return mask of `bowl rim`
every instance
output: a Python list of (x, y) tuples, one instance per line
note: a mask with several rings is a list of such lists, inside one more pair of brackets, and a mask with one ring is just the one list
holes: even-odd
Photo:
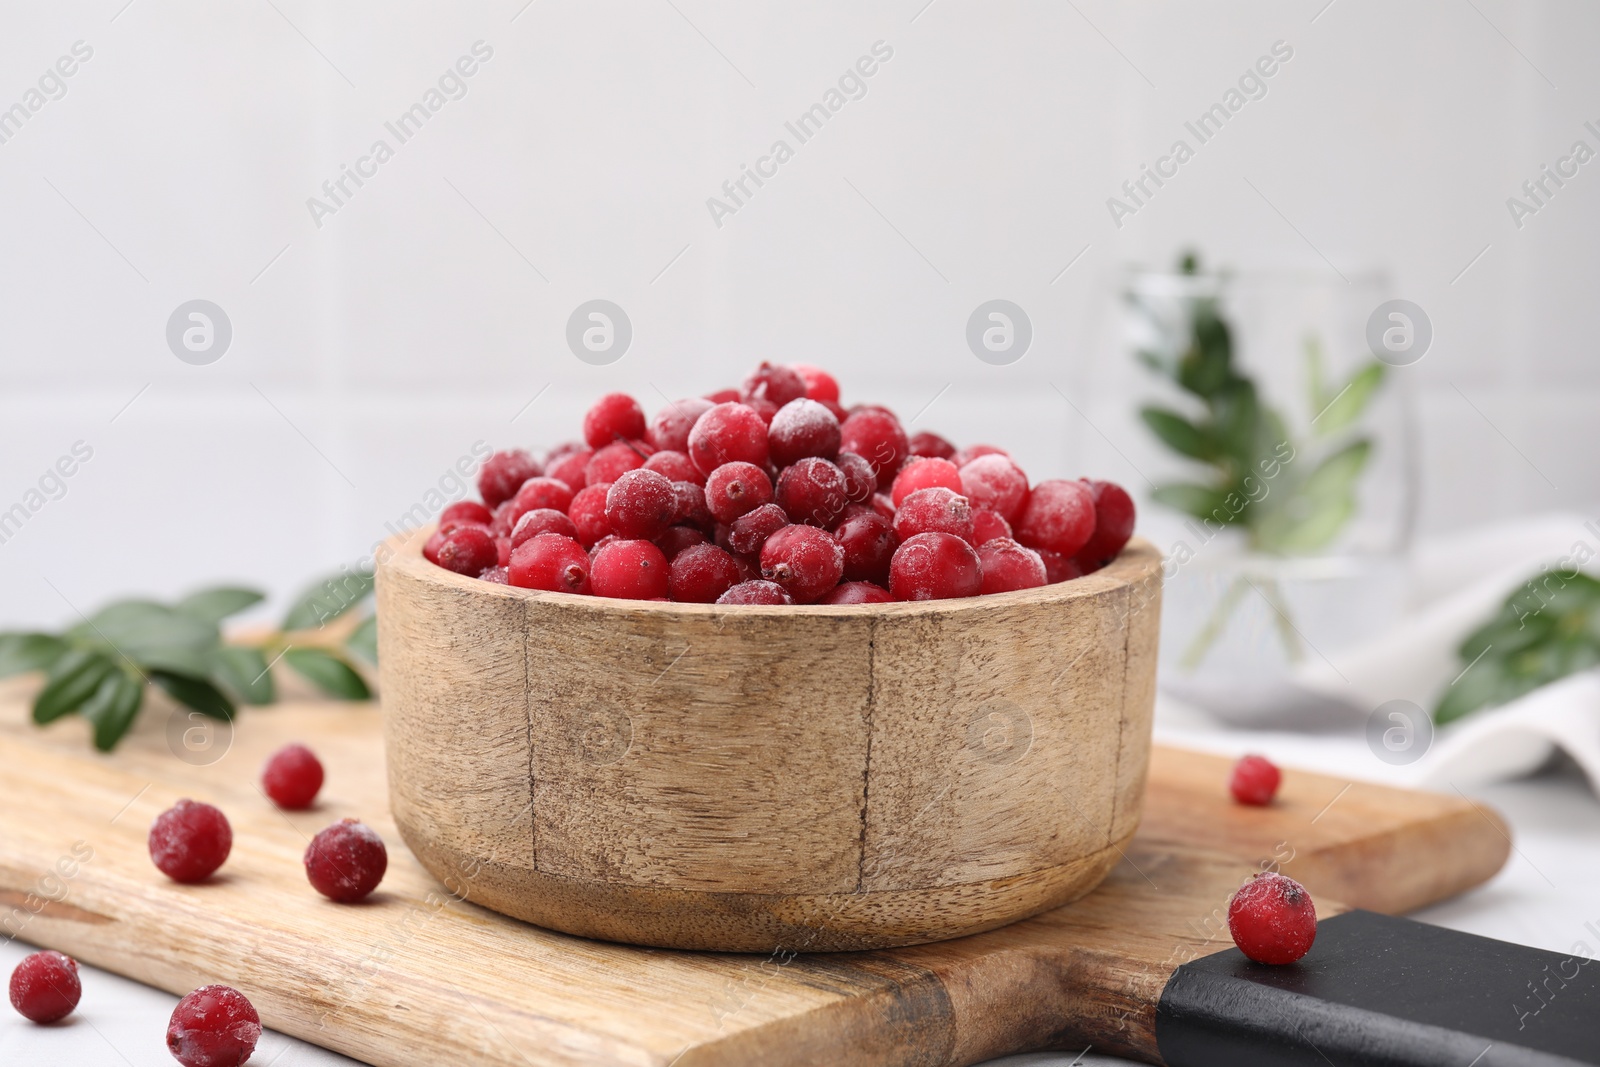
[(564, 605), (595, 611), (657, 616), (716, 618), (729, 615), (754, 618), (837, 616), (843, 618), (925, 616), (955, 616), (1024, 604), (1053, 604), (1093, 598), (1142, 582), (1163, 571), (1163, 556), (1149, 540), (1135, 535), (1114, 559), (1101, 569), (1078, 578), (1033, 588), (954, 599), (846, 605), (809, 604), (775, 605), (731, 605), (604, 598), (599, 596), (530, 589), (494, 583), (448, 570), (422, 558), (422, 547), (437, 525), (431, 524), (392, 536), (381, 545), (376, 557), (376, 573), (380, 582), (386, 572), (396, 571), (425, 582), (466, 593), (495, 598)]

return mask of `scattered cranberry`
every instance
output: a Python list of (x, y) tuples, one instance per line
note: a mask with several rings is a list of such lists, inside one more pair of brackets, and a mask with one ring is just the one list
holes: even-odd
[(603, 538), (613, 533), (606, 515), (606, 506), (611, 483), (605, 482), (587, 486), (575, 495), (567, 513), (575, 527), (577, 540), (587, 547), (592, 548)]
[(1228, 924), (1236, 945), (1247, 957), (1259, 963), (1277, 965), (1293, 963), (1306, 955), (1315, 940), (1317, 921), (1314, 903), (1303, 887), (1292, 879), (1274, 872), (1260, 872), (1235, 893), (1228, 907)]
[(1238, 803), (1254, 806), (1266, 806), (1273, 801), (1281, 781), (1281, 771), (1272, 763), (1261, 755), (1247, 754), (1238, 760), (1232, 770), (1229, 783), (1230, 792)]
[[(971, 543), (974, 539), (973, 513), (967, 498), (947, 488), (936, 487), (916, 491), (906, 498), (903, 504), (895, 513), (893, 521), (894, 534), (903, 542), (921, 533), (936, 532), (951, 534)], [(924, 459), (924, 463), (939, 462)]]
[(865, 458), (875, 471), (878, 489), (888, 489), (909, 453), (909, 444), (903, 429), (894, 415), (880, 408), (857, 408), (841, 425), (841, 450), (855, 453)]
[(602, 546), (594, 557), (589, 577), (593, 594), (607, 598), (645, 600), (667, 596), (669, 589), (669, 568), (666, 558), (659, 548), (647, 540), (618, 539)]
[(842, 577), (845, 582), (868, 582), (884, 585), (888, 580), (890, 564), (898, 543), (890, 522), (872, 510), (863, 508), (855, 514), (845, 517), (835, 528), (834, 535), (843, 550), (844, 556)]
[(1030, 493), (1022, 513), (1014, 524), (1017, 540), (1030, 547), (1047, 548), (1066, 556), (1073, 556), (1087, 543), (1094, 529), (1095, 517), (1093, 498), (1089, 488), (1081, 482), (1053, 479), (1039, 483)]
[(613, 482), (624, 473), (641, 467), (651, 453), (648, 446), (642, 440), (615, 441), (597, 450), (585, 466), (584, 474), (586, 485)]
[(658, 450), (648, 457), (641, 468), (659, 473), (673, 481), (687, 481), (703, 484), (706, 477), (698, 470), (685, 452), (673, 450)]
[(753, 399), (764, 399), (778, 408), (807, 395), (807, 381), (798, 370), (790, 367), (763, 362), (743, 383), (740, 391), (741, 397), (746, 403)]
[(712, 544), (700, 544), (683, 549), (671, 562), (669, 572), (669, 589), (671, 600), (696, 603), (712, 603), (741, 581), (741, 570), (734, 558), (724, 550)]
[(973, 543), (978, 546), (997, 538), (1012, 538), (1012, 528), (1006, 520), (994, 512), (984, 509), (974, 509), (973, 514)]
[(759, 579), (742, 582), (732, 587), (719, 597), (715, 603), (725, 605), (785, 605), (794, 604), (794, 600), (783, 588), (774, 582)]
[(166, 1039), (169, 1050), (183, 1067), (241, 1067), (252, 1055), (261, 1033), (259, 1015), (246, 997), (233, 988), (222, 985), (207, 985), (193, 991), (180, 1000), (170, 1019)]
[(542, 533), (518, 545), (513, 551), (508, 573), (508, 584), (519, 587), (570, 593), (590, 593), (591, 559), (578, 540), (556, 533)]
[(932, 458), (928, 459), (910, 459), (895, 477), (890, 490), (890, 496), (895, 507), (900, 508), (908, 495), (923, 489), (942, 487), (959, 494), (964, 493), (962, 476), (954, 465), (943, 459)]
[(771, 461), (782, 468), (808, 456), (831, 460), (838, 454), (840, 439), (839, 421), (825, 406), (814, 400), (802, 398), (791, 401), (780, 408), (769, 424), (768, 439)]
[(805, 457), (783, 469), (774, 488), (774, 500), (794, 522), (821, 527), (830, 527), (848, 502), (845, 477), (841, 469), (827, 460), (817, 457)]
[(461, 526), (446, 535), (435, 550), (434, 562), (441, 567), (465, 575), (475, 576), (485, 569), (496, 565), (498, 561), (498, 549), (495, 536), (481, 526)]
[(714, 406), (697, 420), (688, 438), (688, 452), (695, 465), (708, 474), (725, 463), (746, 462), (765, 468), (769, 457), (766, 425), (754, 409), (738, 403), (725, 403)]
[(956, 449), (949, 441), (937, 434), (923, 430), (909, 439), (910, 455), (928, 458), (936, 458), (948, 460), (956, 453)]
[(478, 474), (477, 484), (485, 506), (489, 509), (494, 509), (505, 500), (510, 499), (527, 480), (541, 475), (541, 466), (524, 449), (495, 452), (486, 460)]
[(612, 531), (622, 538), (648, 540), (657, 536), (673, 523), (678, 514), (678, 501), (673, 485), (666, 477), (655, 472), (636, 469), (622, 473), (612, 484), (607, 494), (606, 517)]
[(382, 880), (387, 868), (387, 852), (381, 837), (369, 827), (353, 818), (345, 818), (316, 834), (304, 853), (304, 864), (310, 884), (321, 894), (336, 902), (347, 903), (361, 900), (370, 894)]
[(180, 883), (196, 883), (205, 880), (223, 864), (231, 851), (232, 833), (228, 820), (220, 810), (208, 804), (180, 798), (177, 804), (157, 817), (149, 831), (148, 846), (153, 862), (167, 876)]
[(512, 548), (543, 533), (555, 533), (576, 539), (578, 535), (577, 528), (571, 518), (564, 511), (548, 508), (538, 508), (525, 513), (518, 519), (510, 538), (510, 543)]
[(982, 544), (977, 550), (982, 568), (981, 592), (986, 594), (1038, 587), (1047, 584), (1047, 575), (1044, 563), (1037, 553), (1008, 538), (996, 538)]
[(977, 458), (960, 468), (960, 491), (966, 495), (974, 507), (993, 511), (1011, 523), (1017, 522), (1029, 497), (1029, 485), (1027, 475), (1006, 456), (995, 454), (988, 454)]
[(718, 466), (706, 476), (706, 505), (713, 516), (718, 522), (731, 523), (741, 516), (773, 500), (773, 489), (771, 481), (763, 469), (751, 463), (736, 461)]
[(709, 539), (701, 529), (682, 525), (675, 525), (670, 527), (661, 535), (653, 540), (670, 564), (684, 550), (696, 545), (708, 543)]
[(977, 596), (982, 586), (981, 565), (976, 551), (962, 537), (942, 532), (918, 533), (902, 543), (896, 551), (891, 563), (889, 588), (896, 600), (926, 600)]
[(561, 481), (576, 493), (587, 484), (586, 469), (594, 454), (593, 450), (582, 449), (577, 451), (565, 454), (548, 462), (545, 471), (545, 476)]
[(42, 1024), (54, 1023), (70, 1014), (76, 1007), (81, 997), (81, 986), (76, 961), (60, 952), (42, 951), (27, 956), (17, 966), (10, 977), (9, 988), (10, 1001), (17, 1011), (32, 1022)]
[(872, 582), (866, 581), (847, 581), (841, 583), (828, 593), (819, 603), (830, 605), (842, 605), (888, 603), (893, 602), (894, 598), (887, 590)]
[(483, 504), (472, 501), (461, 501), (450, 505), (441, 512), (438, 522), (438, 529), (446, 532), (460, 525), (476, 525), (489, 527), (493, 520), (493, 512)]
[(311, 807), (324, 781), (324, 768), (315, 755), (303, 744), (290, 744), (280, 749), (271, 756), (264, 767), (262, 781), (264, 793), (281, 808), (288, 810), (303, 810)]
[(823, 530), (807, 525), (790, 525), (778, 530), (766, 539), (760, 553), (762, 577), (781, 586), (799, 603), (809, 603), (821, 598), (827, 591), (839, 583), (843, 569), (843, 550), (830, 534)]
[(1135, 524), (1135, 506), (1129, 494), (1117, 484), (1106, 481), (1082, 479), (1090, 489), (1095, 511), (1095, 526), (1090, 539), (1077, 554), (1095, 567), (1103, 565), (1117, 555), (1131, 537)]
[(739, 554), (749, 556), (757, 555), (768, 538), (778, 530), (790, 524), (782, 508), (775, 504), (766, 504), (742, 516), (729, 526), (728, 535), (729, 548)]

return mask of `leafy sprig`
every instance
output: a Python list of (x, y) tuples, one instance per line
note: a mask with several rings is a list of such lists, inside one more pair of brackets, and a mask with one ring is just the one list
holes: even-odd
[(336, 648), (304, 643), (304, 632), (323, 626), (367, 601), (372, 591), (372, 575), (344, 573), (314, 584), (297, 598), (278, 629), (247, 643), (224, 643), (222, 622), (265, 599), (257, 590), (233, 586), (205, 588), (168, 604), (142, 598), (114, 601), (60, 633), (0, 631), (0, 678), (29, 671), (45, 671), (45, 684), (35, 698), (31, 716), (42, 726), (76, 711), (92, 724), (94, 745), (109, 752), (131, 728), (150, 685), (156, 686), (177, 702), (213, 718), (231, 720), (239, 705), (272, 704), (277, 694), (271, 667), (279, 660), (332, 698), (366, 700), (371, 692), (349, 655), (376, 663), (376, 618), (369, 614)]

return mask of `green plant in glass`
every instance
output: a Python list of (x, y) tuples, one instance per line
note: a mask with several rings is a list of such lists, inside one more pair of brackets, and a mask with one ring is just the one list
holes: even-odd
[[(1208, 539), (1224, 527), (1241, 530), (1251, 551), (1279, 557), (1314, 554), (1330, 545), (1357, 511), (1357, 486), (1375, 448), (1371, 438), (1357, 432), (1357, 424), (1384, 380), (1385, 365), (1375, 360), (1365, 363), (1345, 382), (1327, 381), (1319, 341), (1310, 337), (1305, 344), (1308, 418), (1303, 432), (1293, 433), (1285, 416), (1264, 402), (1255, 381), (1235, 363), (1232, 330), (1214, 295), (1184, 294), (1180, 315), (1165, 314), (1144, 295), (1130, 291), (1128, 301), (1147, 322), (1156, 341), (1137, 350), (1138, 359), (1180, 391), (1180, 407), (1149, 405), (1140, 410), (1141, 419), (1166, 446), (1198, 467), (1195, 479), (1156, 486), (1152, 498), (1201, 522)], [(1302, 659), (1305, 653), (1276, 579), (1239, 574), (1227, 588), (1217, 606), (1186, 649), (1182, 661), (1187, 669), (1197, 667), (1220, 636), (1243, 598), (1253, 587), (1272, 607), (1278, 631), (1292, 663)], [(1180, 274), (1199, 277), (1198, 256), (1186, 253), (1179, 261)]]

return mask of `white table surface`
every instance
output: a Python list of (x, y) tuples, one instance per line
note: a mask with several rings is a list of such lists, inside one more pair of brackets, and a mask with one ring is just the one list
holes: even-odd
[[(1600, 943), (1583, 929), (1586, 922), (1600, 928), (1600, 804), (1577, 772), (1558, 766), (1533, 778), (1466, 790), (1468, 794), (1499, 810), (1511, 823), (1516, 849), (1504, 870), (1483, 887), (1415, 914), (1415, 918), (1466, 931), (1569, 954), (1580, 939), (1600, 950)], [(81, 971), (84, 993), (79, 1009), (65, 1022), (44, 1028), (28, 1023), (6, 1006), (0, 1009), (0, 1064), (39, 1067), (91, 1064), (170, 1067), (174, 1062), (164, 1045), (165, 1027), (177, 997), (87, 966)], [(1257, 733), (1222, 729), (1164, 700), (1158, 707), (1158, 739), (1224, 753), (1263, 752), (1286, 766), (1300, 766), (1355, 779), (1398, 780), (1392, 770), (1372, 757), (1360, 738)], [(277, 1033), (266, 1032), (250, 1064), (254, 1067), (331, 1067), (358, 1062)], [(1068, 1053), (1029, 1054), (990, 1061), (1006, 1067), (1088, 1067), (1129, 1062), (1118, 1058)], [(0, 974), (6, 975), (33, 947), (0, 941)]]

